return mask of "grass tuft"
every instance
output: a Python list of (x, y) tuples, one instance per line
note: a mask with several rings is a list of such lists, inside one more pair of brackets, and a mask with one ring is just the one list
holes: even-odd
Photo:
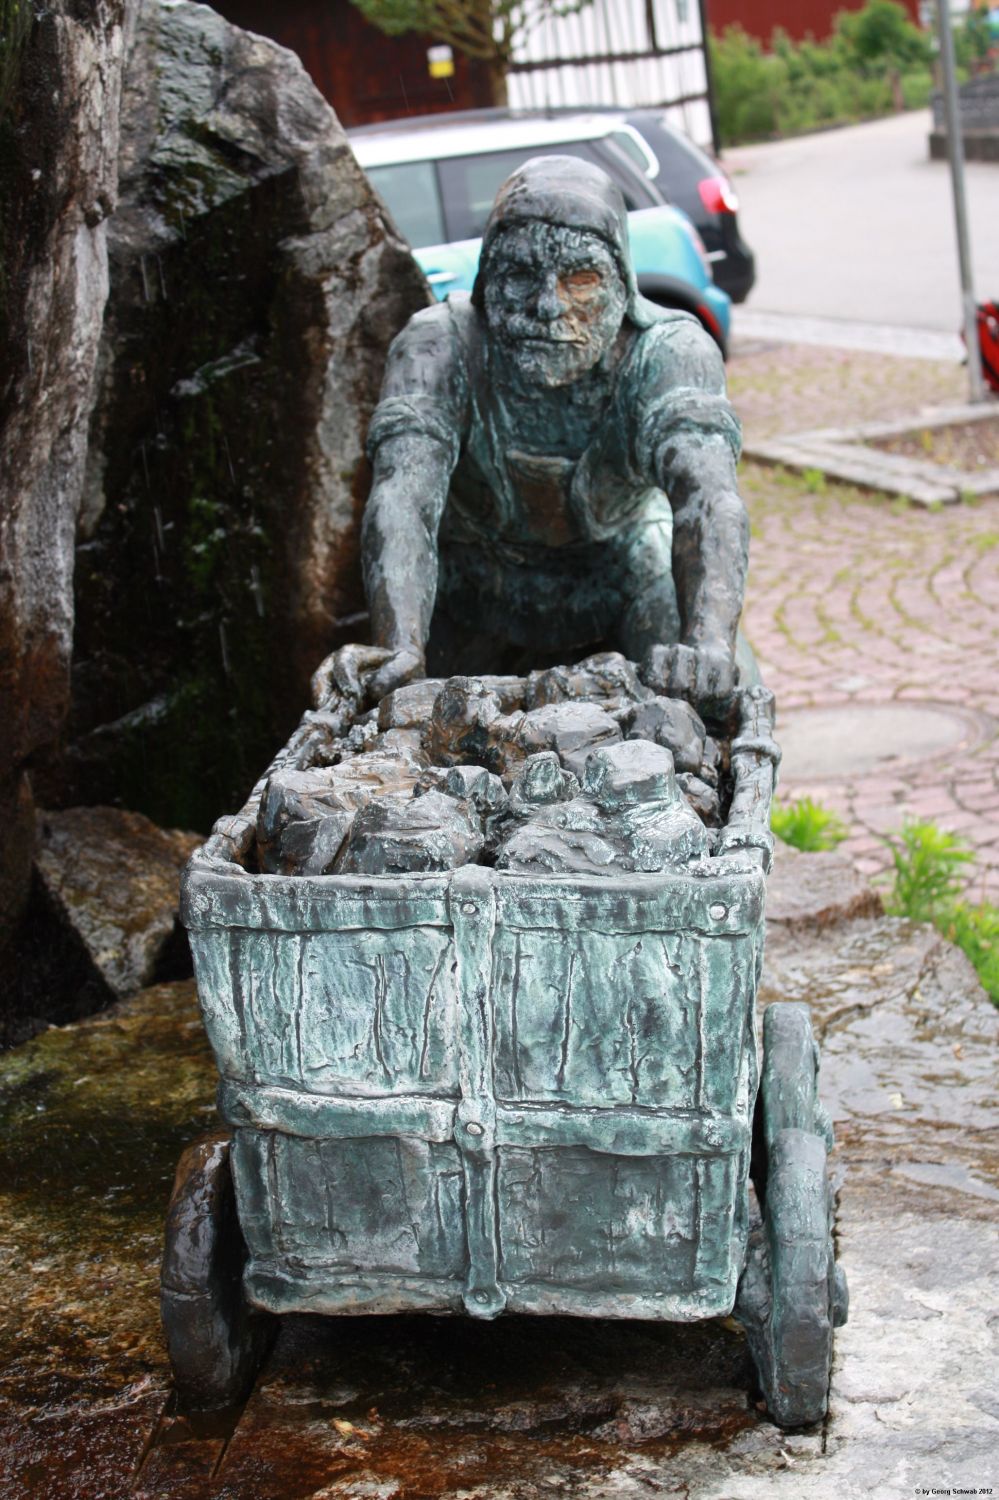
[(771, 816), (771, 828), (775, 835), (785, 843), (803, 852), (817, 852), (833, 849), (847, 837), (849, 831), (837, 814), (807, 796), (789, 803), (773, 805)]
[(975, 856), (959, 837), (928, 822), (908, 821), (898, 833), (887, 837), (894, 864), (894, 882), (884, 904), (889, 913), (931, 923), (948, 939), (961, 949), (969, 959), (990, 999), (999, 1006), (999, 907), (985, 900), (974, 905), (963, 899), (964, 878)]
[(940, 911), (950, 906), (959, 898), (963, 888), (963, 873), (975, 857), (959, 838), (929, 822), (907, 821), (899, 832), (887, 837), (894, 865), (894, 884), (885, 904), (889, 913), (920, 921), (934, 921)]

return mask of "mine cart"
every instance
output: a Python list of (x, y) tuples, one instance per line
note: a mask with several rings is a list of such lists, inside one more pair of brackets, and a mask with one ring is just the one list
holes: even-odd
[[(251, 1382), (275, 1314), (462, 1313), (487, 1320), (508, 1312), (684, 1321), (735, 1314), (743, 1323), (772, 1418), (788, 1426), (816, 1421), (826, 1412), (833, 1327), (846, 1319), (846, 1286), (835, 1263), (826, 1158), (832, 1134), (816, 1093), (818, 1057), (806, 1006), (777, 1003), (763, 1015), (761, 1067), (754, 1010), (763, 954), (769, 808), (775, 769), (769, 693), (743, 690), (731, 740), (731, 799), (712, 854), (664, 872), (540, 878), (469, 863), (451, 871), (398, 876), (257, 874), (252, 850), (261, 786), (239, 816), (222, 820), (186, 870), (183, 904), (204, 1019), (221, 1077), (218, 1106), (231, 1137), (195, 1145), (181, 1161), (169, 1217), (163, 1279), (163, 1314), (180, 1400), (195, 1408), (237, 1400)], [(275, 766), (309, 766), (330, 726), (309, 714)]]

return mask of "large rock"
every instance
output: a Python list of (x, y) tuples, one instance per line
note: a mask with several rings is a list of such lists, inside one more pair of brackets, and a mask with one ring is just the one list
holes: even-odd
[(110, 227), (111, 290), (101, 349), (103, 383), (94, 422), (77, 568), (77, 622), (69, 755), (57, 791), (62, 801), (122, 801), (164, 824), (206, 828), (221, 809), (238, 803), (302, 711), (311, 671), (338, 640), (357, 635), (362, 600), (355, 528), (369, 484), (362, 443), (390, 339), (430, 292), (357, 166), (338, 122), (292, 53), (231, 25), (203, 5), (145, 0), (128, 57), (122, 113), (120, 203)]
[(69, 667), (72, 637), (74, 542), (107, 281), (106, 220), (115, 203), (125, 0), (101, 0), (84, 7), (70, 0), (53, 0), (44, 6), (5, 6), (0, 52), (4, 93), (0, 97), (0, 265), (0, 687), (5, 705), (0, 720), (0, 820), (4, 846), (0, 861), (0, 945), (18, 929), (28, 892), (35, 823), (25, 764), (48, 751), (60, 733), (69, 697)]
[(176, 976), (167, 972), (173, 963), (186, 967), (187, 942), (177, 923), (180, 871), (200, 840), (200, 835), (158, 828), (142, 815), (113, 808), (98, 807), (39, 814), (36, 865), (49, 898), (82, 941), (94, 966), (116, 999), (125, 997), (158, 980)]

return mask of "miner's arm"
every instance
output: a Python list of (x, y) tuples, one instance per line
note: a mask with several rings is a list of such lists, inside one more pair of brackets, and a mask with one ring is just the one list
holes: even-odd
[[(715, 435), (704, 437), (689, 432), (676, 446), (662, 478), (674, 510), (673, 565), (681, 623), (681, 643), (701, 656), (702, 667), (678, 656), (677, 673), (706, 698), (725, 699), (735, 685), (734, 649), (744, 599), (748, 560), (749, 530), (747, 513), (737, 491), (734, 454), (724, 438)], [(685, 680), (677, 685), (684, 690), (688, 684)]]
[(447, 306), (438, 305), (415, 315), (391, 347), (380, 399), (369, 430), (368, 449), (373, 464), (373, 482), (364, 516), (361, 539), (362, 565), (374, 643), (395, 653), (370, 684), (375, 697), (425, 672), (424, 653), (437, 591), (437, 535), (467, 419), (467, 387), (460, 347)]
[(646, 448), (652, 479), (669, 496), (674, 518), (672, 560), (681, 624), (680, 643), (662, 658), (669, 690), (710, 705), (722, 705), (735, 687), (735, 644), (744, 598), (748, 562), (749, 528), (747, 515), (737, 487), (736, 470), (740, 436), (739, 424), (726, 400), (724, 370), (720, 354), (709, 335), (692, 325), (686, 325), (670, 340), (669, 385), (650, 406)]
[(453, 466), (448, 448), (424, 432), (414, 431), (387, 436), (375, 449), (373, 482), (362, 525), (362, 565), (374, 643), (398, 653), (409, 653), (422, 662), (437, 590), (437, 535)]

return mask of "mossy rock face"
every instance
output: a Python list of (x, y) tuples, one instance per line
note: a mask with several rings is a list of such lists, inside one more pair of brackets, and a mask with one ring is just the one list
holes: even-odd
[(358, 632), (363, 605), (355, 533), (368, 482), (362, 443), (390, 339), (429, 295), (411, 255), (384, 218), (334, 116), (291, 54), (233, 27), (205, 7), (180, 3), (144, 7), (126, 69), (120, 202), (110, 228), (111, 284), (102, 351), (103, 382), (95, 416), (76, 567), (76, 629), (69, 748), (53, 789), (62, 801), (121, 801), (163, 823), (206, 829), (223, 808), (239, 801), (301, 712), (311, 670), (332, 645)]

